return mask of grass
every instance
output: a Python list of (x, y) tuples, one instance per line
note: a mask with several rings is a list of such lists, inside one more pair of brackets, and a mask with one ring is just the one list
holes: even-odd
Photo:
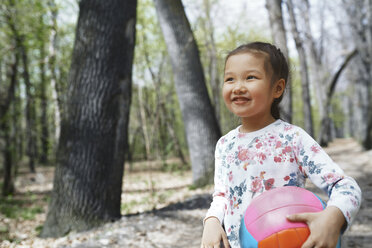
[(139, 204), (139, 202), (135, 200), (132, 200), (132, 201), (125, 203), (121, 204), (121, 210), (122, 214), (126, 214), (130, 213), (131, 209), (135, 206)]
[(35, 229), (35, 230), (37, 234), (37, 235), (41, 235), (40, 234), (43, 228), (43, 225), (38, 225)]
[[(12, 195), (5, 197), (0, 197), (0, 217), (8, 219), (8, 221), (3, 223), (3, 225), (0, 221), (0, 240), (7, 240), (14, 243), (18, 243), (21, 241), (11, 233), (15, 226), (21, 223), (29, 223), (30, 220), (32, 224), (36, 219), (36, 215), (44, 213), (44, 206), (48, 204), (49, 196), (42, 194), (36, 194), (29, 192), (21, 194)], [(30, 228), (35, 230), (36, 234), (38, 234), (42, 231), (42, 226), (37, 226), (34, 228)], [(29, 231), (22, 229), (20, 232), (29, 234)]]
[(121, 204), (121, 213), (125, 215), (127, 214), (134, 213), (133, 210), (137, 206), (137, 210), (140, 205), (142, 210), (143, 211), (150, 211), (154, 209), (158, 206), (161, 205), (166, 204), (168, 200), (171, 196), (175, 194), (175, 190), (169, 189), (169, 190), (149, 192), (144, 196), (143, 196), (138, 200), (132, 200), (128, 202), (125, 202)]
[(191, 168), (189, 164), (183, 165), (181, 163), (177, 162), (169, 162), (167, 163), (163, 163), (162, 168), (161, 166), (161, 171), (166, 172), (171, 172), (180, 173), (181, 175), (186, 171), (190, 170)]
[[(38, 206), (32, 206), (33, 202), (38, 199), (37, 195), (31, 194), (30, 195), (26, 195), (24, 199), (20, 198), (15, 198), (12, 196), (4, 197), (0, 198), (0, 213), (6, 217), (9, 218), (14, 219), (21, 218), (25, 220), (30, 220), (34, 219), (36, 214), (41, 213), (44, 211), (42, 207)], [(42, 198), (42, 200), (46, 201), (46, 198)]]

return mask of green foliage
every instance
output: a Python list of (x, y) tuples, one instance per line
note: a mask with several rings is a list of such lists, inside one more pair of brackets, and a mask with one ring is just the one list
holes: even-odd
[(38, 225), (35, 229), (35, 230), (37, 234), (37, 236), (39, 236), (43, 228), (43, 225)]
[(193, 185), (189, 185), (188, 188), (190, 190), (195, 190), (199, 188), (200, 187), (195, 186), (197, 185), (191, 184)]
[[(33, 128), (30, 132), (36, 136), (36, 157), (40, 157), (39, 155), (43, 152), (41, 144), (43, 141), (47, 141), (47, 156), (51, 162), (55, 160), (55, 150), (57, 141), (53, 133), (55, 129), (54, 113), (56, 112), (56, 105), (52, 98), (54, 89), (51, 87), (52, 67), (51, 63), (53, 54), (50, 53), (52, 32), (56, 33), (54, 69), (56, 73), (56, 87), (62, 104), (60, 107), (64, 105), (68, 79), (68, 73), (71, 57), (71, 53), (73, 45), (75, 24), (59, 22), (55, 25), (52, 19), (51, 11), (59, 11), (61, 7), (57, 5), (53, 6), (49, 5), (54, 1), (5, 1), (0, 10), (0, 55), (1, 59), (0, 64), (0, 103), (5, 98), (10, 82), (9, 73), (14, 62), (16, 53), (19, 57), (18, 70), (14, 99), (8, 113), (8, 117), (6, 121), (10, 123), (13, 143), (12, 148), (14, 164), (17, 164), (24, 154), (27, 149), (26, 143), (27, 137), (25, 108), (26, 104), (25, 85), (25, 81), (23, 77), (23, 63), (21, 55), (22, 48), (25, 52), (27, 57), (27, 66), (31, 84), (30, 88), (31, 98), (30, 102), (31, 106), (31, 117), (34, 124)], [(42, 114), (42, 89), (44, 89), (47, 103), (47, 118), (46, 123), (49, 135), (48, 137), (43, 137), (42, 132), (42, 123), (41, 118)], [(41, 68), (44, 64), (45, 74), (42, 75)], [(42, 83), (42, 78), (44, 78), (45, 83)]]
[(126, 214), (130, 213), (131, 209), (133, 209), (134, 206), (138, 206), (141, 202), (134, 200), (133, 200), (128, 203), (121, 204), (121, 212), (122, 214)]
[(0, 225), (0, 235), (4, 233), (7, 233), (9, 230), (7, 226), (4, 226)]
[(29, 206), (31, 202), (36, 200), (37, 196), (30, 194), (25, 199), (23, 198), (15, 198), (12, 196), (4, 197), (0, 199), (0, 213), (1, 213), (8, 218), (16, 219), (21, 218), (21, 219), (30, 220), (34, 219), (36, 214), (42, 213), (44, 210), (39, 206), (35, 206), (29, 207)]
[[(129, 139), (131, 158), (135, 160), (146, 158), (146, 141), (151, 147), (148, 159), (165, 159), (169, 156), (176, 156), (175, 144), (174, 139), (170, 134), (168, 130), (170, 128), (174, 129), (175, 134), (183, 152), (187, 150), (181, 113), (174, 85), (171, 65), (167, 54), (167, 50), (157, 18), (153, 1), (147, 0), (140, 0), (138, 3), (137, 13), (136, 36), (136, 45), (133, 69), (133, 77), (132, 100), (130, 114)], [(147, 134), (148, 140), (145, 139)]]

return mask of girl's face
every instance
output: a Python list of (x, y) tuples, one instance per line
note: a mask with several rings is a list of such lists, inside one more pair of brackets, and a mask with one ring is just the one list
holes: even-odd
[(248, 52), (246, 52), (230, 56), (226, 62), (225, 68), (223, 89), (222, 92), (224, 101), (228, 109), (243, 120), (253, 120), (252, 118), (259, 120), (266, 121), (273, 118), (271, 115), (271, 105), (274, 99), (278, 97), (282, 94), (282, 90), (279, 95), (278, 92), (277, 81), (273, 86), (271, 82), (271, 71), (266, 71), (265, 66), (265, 60), (266, 56), (264, 54)]

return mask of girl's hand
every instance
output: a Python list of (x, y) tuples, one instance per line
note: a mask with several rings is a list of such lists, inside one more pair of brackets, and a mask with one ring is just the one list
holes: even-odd
[(346, 221), (344, 216), (342, 212), (338, 208), (333, 206), (329, 206), (324, 210), (320, 212), (314, 213), (304, 213), (291, 215), (287, 217), (288, 220), (294, 222), (305, 222), (308, 226), (310, 230), (310, 234), (308, 238), (302, 246), (302, 248), (332, 248), (336, 247), (342, 227), (345, 225)]
[(204, 228), (201, 245), (201, 248), (219, 248), (220, 246), (220, 241), (222, 240), (225, 248), (229, 248), (230, 247), (227, 239), (227, 236), (221, 225), (220, 221), (215, 217), (211, 217), (205, 220)]

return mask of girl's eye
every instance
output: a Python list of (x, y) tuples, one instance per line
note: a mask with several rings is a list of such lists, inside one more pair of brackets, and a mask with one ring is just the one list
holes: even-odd
[(225, 79), (225, 82), (229, 82), (233, 81), (233, 78), (230, 77), (230, 78)]
[(256, 79), (256, 77), (251, 75), (247, 77), (247, 80), (254, 79)]

